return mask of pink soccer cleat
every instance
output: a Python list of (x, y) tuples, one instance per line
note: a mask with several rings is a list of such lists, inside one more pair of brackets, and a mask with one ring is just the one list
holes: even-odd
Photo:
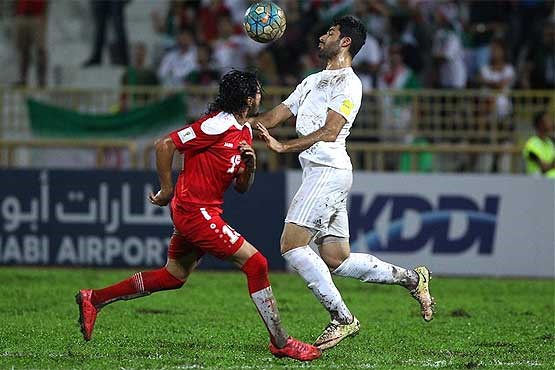
[(85, 340), (90, 341), (91, 339), (98, 311), (100, 311), (91, 303), (92, 290), (80, 290), (75, 297), (76, 298), (76, 302), (79, 306), (79, 310), (80, 314), (78, 321), (80, 325), (81, 331)]
[(319, 358), (321, 355), (321, 350), (314, 346), (300, 341), (292, 337), (289, 337), (284, 347), (282, 348), (277, 348), (274, 344), (270, 343), (269, 348), (271, 353), (278, 358), (287, 357), (301, 361), (310, 361)]

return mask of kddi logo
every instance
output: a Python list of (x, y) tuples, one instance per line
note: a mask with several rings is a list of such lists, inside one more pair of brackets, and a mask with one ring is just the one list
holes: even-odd
[(479, 254), (492, 254), (496, 225), (496, 221), (500, 200), (498, 196), (485, 196), (482, 202), (464, 196), (440, 195), (437, 200), (416, 195), (378, 194), (368, 203), (368, 198), (360, 194), (353, 194), (350, 201), (350, 225), (353, 248), (363, 250), (397, 252), (410, 252), (418, 250), (431, 243), (433, 253), (460, 253), (477, 244)]

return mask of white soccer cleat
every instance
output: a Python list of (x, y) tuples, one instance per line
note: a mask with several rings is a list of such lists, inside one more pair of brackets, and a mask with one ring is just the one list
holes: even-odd
[(418, 266), (413, 270), (418, 274), (419, 278), (418, 284), (416, 288), (410, 291), (411, 295), (420, 303), (421, 309), (421, 313), (424, 320), (428, 322), (432, 320), (434, 312), (435, 300), (431, 295), (429, 289), (429, 283), (431, 279), (431, 273), (427, 267), (423, 266)]
[(314, 344), (317, 347), (322, 350), (328, 349), (335, 346), (341, 341), (346, 338), (350, 336), (355, 336), (360, 330), (360, 323), (357, 318), (353, 316), (353, 322), (349, 324), (340, 324), (336, 319), (331, 320), (322, 333), (316, 340)]

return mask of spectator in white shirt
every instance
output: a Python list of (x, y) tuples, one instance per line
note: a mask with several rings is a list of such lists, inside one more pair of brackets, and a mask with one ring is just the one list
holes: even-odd
[(490, 58), (489, 63), (483, 66), (480, 70), (478, 79), (481, 86), (492, 89), (499, 90), (503, 92), (495, 96), (491, 95), (486, 98), (486, 105), (485, 109), (490, 113), (495, 112), (498, 118), (505, 118), (512, 110), (510, 100), (506, 93), (510, 90), (515, 80), (515, 71), (512, 65), (506, 61), (506, 48), (501, 40), (494, 39), (490, 45)]
[(243, 32), (235, 34), (235, 28), (230, 15), (222, 15), (218, 20), (218, 24), (219, 38), (213, 44), (215, 65), (219, 72), (223, 75), (233, 69), (243, 70), (248, 66), (247, 57), (255, 55), (265, 47), (265, 44), (256, 42), (251, 39)]
[(177, 48), (167, 53), (163, 58), (158, 71), (158, 75), (164, 86), (179, 86), (183, 85), (185, 76), (186, 76), (193, 70), (197, 68), (197, 52), (193, 34), (190, 30), (185, 29), (180, 32), (177, 41)]
[(440, 27), (436, 32), (434, 36), (432, 48), (432, 54), (437, 66), (436, 86), (440, 88), (463, 88), (466, 86), (467, 76), (464, 60), (464, 53), (460, 37), (455, 29), (457, 11), (453, 4), (447, 3), (438, 7), (436, 14), (437, 20)]
[(367, 34), (365, 43), (353, 60), (353, 66), (358, 75), (361, 80), (363, 88), (363, 92), (368, 92), (377, 87), (377, 73), (383, 58), (382, 50), (379, 44), (375, 38), (369, 34)]

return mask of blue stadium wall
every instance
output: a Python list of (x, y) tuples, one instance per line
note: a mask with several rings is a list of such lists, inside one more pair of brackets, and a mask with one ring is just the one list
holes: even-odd
[[(148, 191), (157, 190), (158, 179), (154, 171), (110, 171), (106, 170), (90, 171), (62, 170), (2, 170), (0, 174), (0, 265), (46, 265), (112, 267), (153, 267), (165, 264), (167, 253), (167, 243), (173, 230), (168, 207), (155, 207), (147, 201)], [(267, 256), (272, 269), (284, 269), (284, 261), (279, 252), (279, 240), (282, 228), (285, 202), (285, 173), (259, 173), (249, 194), (240, 194), (230, 189), (225, 196), (224, 219)], [(208, 256), (203, 259), (201, 268), (217, 269), (233, 267), (228, 263)]]

